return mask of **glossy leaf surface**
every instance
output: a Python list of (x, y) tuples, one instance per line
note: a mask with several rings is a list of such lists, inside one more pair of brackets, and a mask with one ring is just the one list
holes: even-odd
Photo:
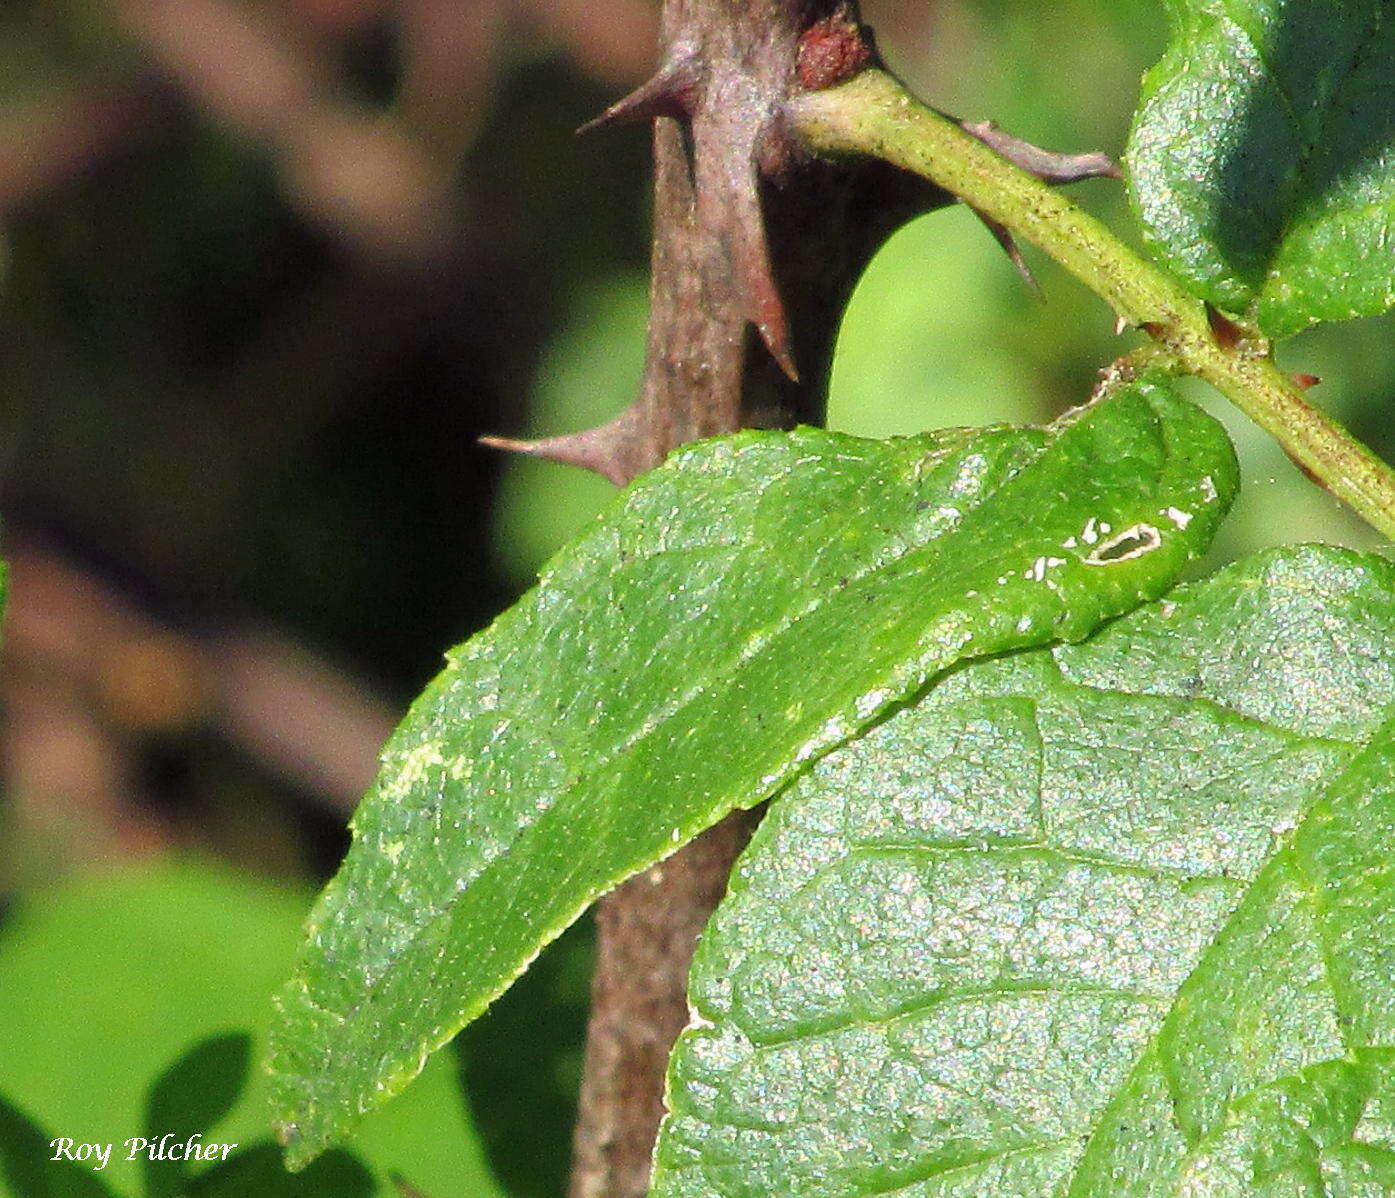
[(1128, 154), (1133, 197), (1149, 238), (1166, 262), (1211, 301), (1233, 312), (1253, 311), (1269, 336), (1286, 337), (1315, 322), (1378, 313), (1395, 304), (1395, 11), (1386, 0), (1323, 0), (1319, 3), (1292, 3), (1285, 0), (1172, 0), (1173, 42), (1160, 62), (1147, 76)]
[(689, 998), (696, 1015), (674, 1054), (656, 1196), (1024, 1196), (1389, 1194), (1395, 1186), (1395, 700), (1395, 566), (1342, 550), (1299, 548), (1263, 554), (1125, 617), (1078, 645), (1030, 651), (964, 667), (855, 742), (827, 756), (772, 805), (699, 949)]
[(379, 780), (354, 819), (355, 845), (314, 912), (297, 975), (283, 992), (273, 1046), (274, 1110), (293, 1163), (303, 1163), (417, 1074), (428, 1054), (478, 1014), (599, 894), (664, 857), (734, 808), (756, 804), (939, 671), (963, 659), (1085, 634), (1101, 621), (1163, 591), (1208, 540), (1234, 489), (1234, 457), (1223, 431), (1208, 416), (1149, 381), (1129, 385), (1046, 431), (1002, 428), (877, 443), (813, 430), (748, 434), (693, 446), (629, 489), (512, 610), (454, 653), (388, 744)]

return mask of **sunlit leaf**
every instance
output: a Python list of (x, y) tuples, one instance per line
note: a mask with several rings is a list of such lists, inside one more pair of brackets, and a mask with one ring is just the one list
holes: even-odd
[(407, 1085), (429, 1054), (484, 1009), (593, 898), (669, 853), (734, 808), (755, 804), (943, 668), (966, 658), (1083, 634), (1162, 590), (1207, 542), (1234, 488), (1234, 456), (1220, 426), (1155, 383), (1131, 384), (1048, 430), (1001, 428), (877, 443), (824, 432), (750, 433), (689, 448), (626, 492), (518, 605), (454, 653), (388, 745), (380, 778), (354, 819), (355, 846), (314, 912), (297, 975), (283, 992), (273, 1044), (274, 1108), (293, 1163), (305, 1163), (367, 1110)]
[(1217, 305), (1239, 313), (1253, 309), (1265, 333), (1287, 337), (1312, 323), (1377, 313), (1395, 304), (1395, 39), (1395, 14), (1387, 0), (1325, 0), (1308, 4), (1279, 0), (1172, 0), (1173, 38), (1165, 57), (1147, 76), (1128, 154), (1133, 197), (1149, 238), (1167, 263)]
[(700, 947), (689, 997), (696, 1015), (675, 1052), (655, 1196), (1026, 1196), (1390, 1194), (1395, 1178), (1395, 721), (1395, 566), (1342, 550), (1295, 548), (1253, 558), (1114, 623), (1086, 642), (969, 665), (857, 741), (829, 755), (773, 805)]

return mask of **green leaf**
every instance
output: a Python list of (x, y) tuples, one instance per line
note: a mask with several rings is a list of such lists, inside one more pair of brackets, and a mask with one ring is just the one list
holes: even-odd
[(1312, 4), (1278, 0), (1171, 0), (1173, 39), (1162, 61), (1147, 75), (1128, 153), (1133, 199), (1150, 241), (1166, 262), (1210, 301), (1232, 312), (1254, 312), (1263, 331), (1274, 338), (1290, 335), (1313, 323), (1378, 313), (1395, 304), (1395, 63), (1395, 12), (1386, 0), (1323, 0)]
[(1047, 431), (1004, 428), (877, 442), (811, 430), (746, 434), (693, 446), (629, 489), (520, 603), (453, 655), (387, 746), (379, 780), (354, 819), (355, 845), (312, 915), (297, 975), (282, 993), (273, 1045), (274, 1109), (293, 1164), (304, 1164), (365, 1111), (405, 1087), (431, 1052), (482, 1011), (595, 897), (666, 855), (737, 806), (752, 806), (938, 671), (964, 658), (1076, 636), (1163, 589), (1207, 542), (1236, 484), (1232, 450), (1218, 424), (1159, 385), (1146, 381), (1126, 386)]
[(1082, 644), (1016, 654), (964, 667), (858, 740), (827, 756), (771, 806), (700, 946), (689, 993), (695, 1019), (675, 1049), (654, 1189), (656, 1198), (902, 1194), (910, 1196), (1261, 1195), (1390, 1194), (1395, 1168), (1395, 720), (1395, 565), (1342, 550), (1300, 547), (1255, 557), (1111, 624)]

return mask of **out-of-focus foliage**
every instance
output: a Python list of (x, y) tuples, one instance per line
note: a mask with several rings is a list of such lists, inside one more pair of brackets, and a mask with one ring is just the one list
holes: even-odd
[[(311, 1198), (397, 1198), (388, 1176), (398, 1172), (434, 1198), (485, 1198), (502, 1193), (492, 1181), (449, 1061), (435, 1061), (410, 1096), (365, 1122), (351, 1146), (326, 1179), (310, 1176), (305, 1188), (271, 1189), (286, 1182), (266, 1121), (266, 1081), (259, 1067), (270, 1010), (267, 996), (288, 970), (308, 899), (304, 890), (247, 879), (207, 863), (184, 862), (79, 881), (21, 902), (0, 928), (0, 1097), (49, 1137), (115, 1145), (110, 1165), (97, 1176), (113, 1195), (156, 1197), (171, 1164), (153, 1165), (155, 1188), (142, 1178), (142, 1163), (125, 1161), (121, 1145), (133, 1135), (204, 1130), (206, 1139), (262, 1152), (241, 1162), (239, 1198), (262, 1193)], [(0, 1120), (0, 1189), (5, 1198), (31, 1198), (15, 1181), (13, 1123)], [(342, 1194), (332, 1185), (365, 1173), (369, 1180)], [(229, 1041), (209, 1041), (230, 1034), (251, 1036), (250, 1052)], [(176, 1064), (200, 1043), (206, 1049), (181, 1069)]]
[[(528, 436), (545, 436), (597, 425), (614, 416), (618, 400), (636, 393), (642, 378), (649, 283), (641, 273), (629, 273), (600, 280), (583, 288), (570, 298), (564, 323), (550, 343), (537, 371), (529, 405)], [(520, 457), (510, 462), (501, 486), (494, 531), (496, 552), (519, 585), (529, 585), (540, 564), (580, 530), (614, 491), (613, 485), (592, 472), (563, 469), (535, 458)]]

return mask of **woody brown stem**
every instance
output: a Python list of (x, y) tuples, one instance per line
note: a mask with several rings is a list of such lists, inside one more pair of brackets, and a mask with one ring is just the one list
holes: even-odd
[[(952, 201), (941, 187), (875, 158), (824, 159), (811, 154), (787, 121), (791, 98), (836, 87), (877, 60), (870, 39), (851, 4), (837, 0), (664, 0), (662, 64), (652, 80), (603, 115), (599, 125), (632, 118), (655, 120), (655, 228), (646, 370), (640, 396), (625, 413), (601, 428), (513, 448), (592, 468), (621, 483), (650, 468), (681, 443), (746, 427), (781, 427), (822, 421), (837, 326), (856, 280), (878, 246), (909, 217)], [(638, 1198), (646, 1192), (653, 1143), (663, 1112), (663, 1076), (672, 1042), (687, 1022), (686, 978), (697, 936), (725, 890), (731, 866), (755, 826), (756, 816), (738, 812), (658, 867), (602, 900), (597, 910), (598, 950), (571, 1189), (571, 1198)], [(1039, 154), (1043, 168), (1075, 178), (1101, 173), (1103, 159), (1062, 159), (1000, 135), (1012, 152)]]
[(671, 1047), (688, 1020), (685, 996), (688, 970), (697, 939), (707, 919), (724, 894), (731, 867), (758, 822), (757, 812), (736, 812), (658, 866), (633, 879), (597, 903), (597, 954), (570, 1193), (573, 1198), (637, 1198), (647, 1192), (651, 1152), (664, 1110), (662, 1082)]
[[(657, 464), (672, 448), (689, 441), (750, 426), (778, 427), (821, 422), (836, 329), (853, 284), (874, 249), (905, 217), (944, 201), (940, 191), (874, 163), (829, 166), (797, 151), (775, 118), (795, 87), (802, 34), (837, 14), (829, 0), (665, 0), (661, 85), (643, 88), (614, 114), (655, 116), (655, 225), (646, 373), (638, 401), (609, 426), (534, 451), (585, 463), (621, 482)], [(662, 864), (602, 900), (597, 908), (598, 949), (571, 1188), (572, 1198), (637, 1198), (647, 1190), (651, 1150), (663, 1110), (663, 1075), (672, 1043), (687, 1021), (686, 978), (696, 938), (725, 889), (730, 869), (756, 822), (753, 813), (737, 813)]]

